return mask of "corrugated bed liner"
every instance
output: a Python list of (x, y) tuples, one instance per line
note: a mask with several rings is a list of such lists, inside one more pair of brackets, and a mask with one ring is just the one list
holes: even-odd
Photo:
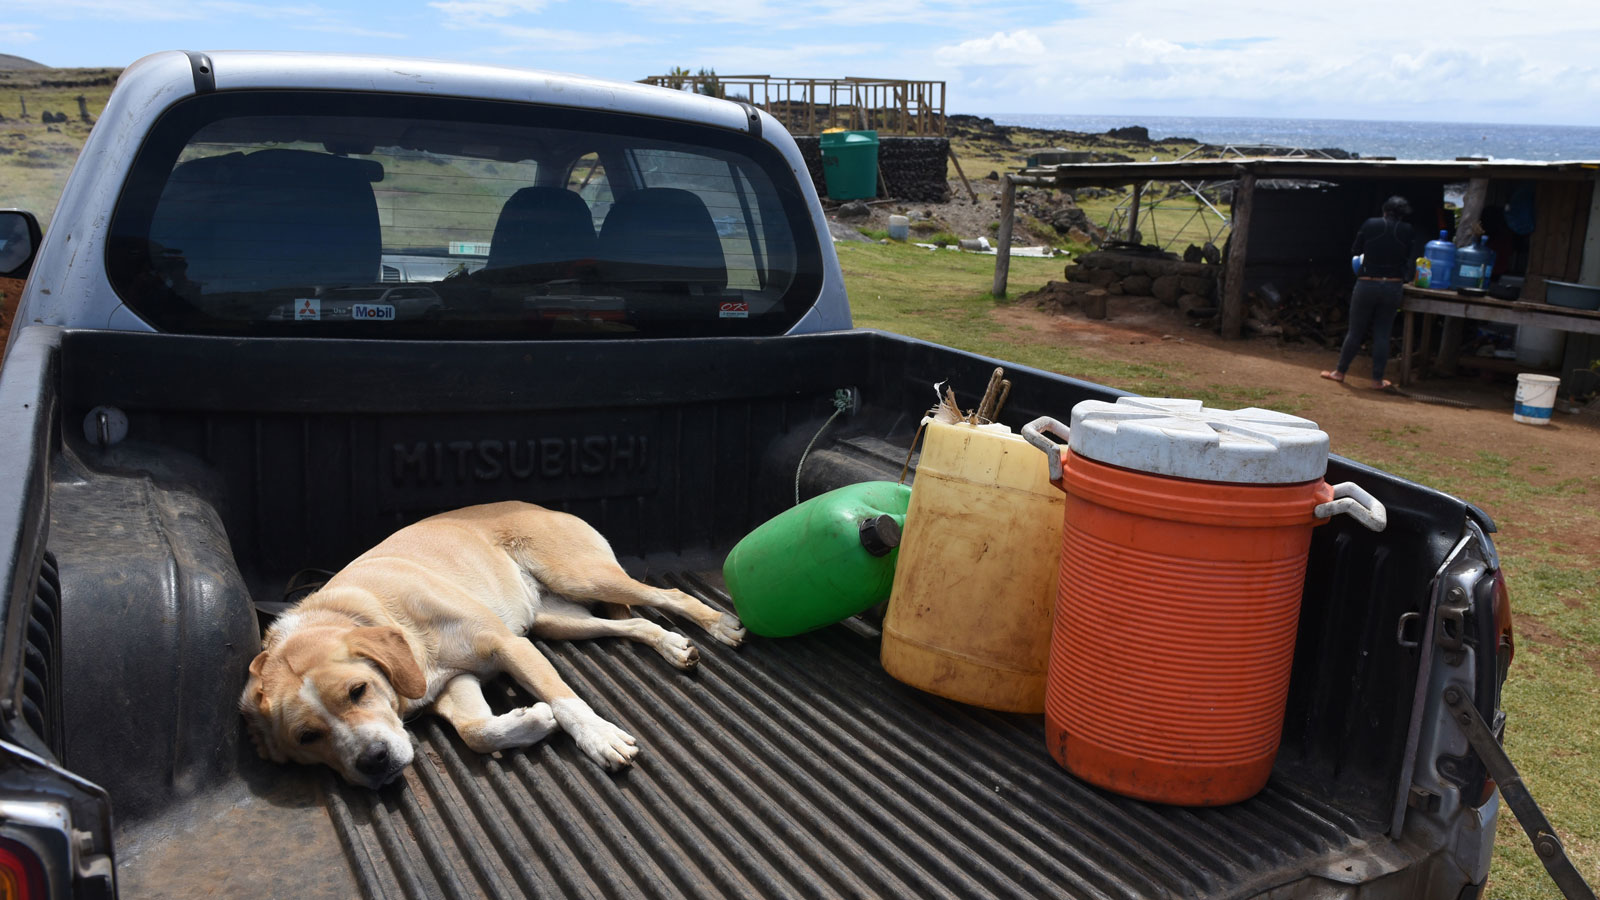
[[(677, 897), (1134, 898), (1231, 896), (1281, 885), (1363, 837), (1358, 823), (1277, 780), (1252, 801), (1221, 809), (1188, 810), (1136, 802), (1095, 790), (1065, 774), (1044, 751), (1042, 717), (1002, 715), (942, 700), (901, 685), (881, 671), (871, 629), (838, 626), (789, 640), (752, 639), (733, 651), (680, 624), (703, 652), (697, 671), (679, 673), (648, 648), (613, 640), (539, 643), (577, 693), (637, 738), (643, 751), (630, 771), (607, 775), (559, 735), (527, 751), (486, 759), (466, 749), (442, 721), (429, 717), (412, 726), (422, 747), (403, 781), (374, 793), (328, 781), (327, 804), (357, 879), (369, 897)], [(721, 609), (731, 608), (718, 573), (651, 579), (695, 593)], [(527, 703), (506, 691), (504, 705)]]

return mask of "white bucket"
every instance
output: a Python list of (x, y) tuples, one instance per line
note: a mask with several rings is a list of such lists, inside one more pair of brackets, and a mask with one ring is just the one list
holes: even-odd
[(909, 217), (901, 215), (889, 215), (888, 220), (888, 237), (897, 241), (906, 241), (909, 236)]
[(1560, 381), (1557, 377), (1537, 374), (1521, 373), (1518, 378), (1513, 417), (1515, 421), (1528, 424), (1547, 425), (1550, 419)]

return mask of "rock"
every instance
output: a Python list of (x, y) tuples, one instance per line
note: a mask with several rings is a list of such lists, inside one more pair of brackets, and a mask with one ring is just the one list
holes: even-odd
[(1127, 126), (1126, 127), (1109, 129), (1105, 132), (1105, 136), (1116, 139), (1148, 144), (1151, 140), (1147, 126)]
[(1195, 245), (1191, 244), (1183, 251), (1183, 260), (1188, 263), (1199, 263), (1203, 261), (1203, 252), (1201, 248)]
[(1088, 282), (1099, 287), (1105, 287), (1117, 280), (1117, 276), (1113, 270), (1101, 268), (1090, 270)]
[(1176, 306), (1179, 296), (1183, 293), (1180, 276), (1172, 275), (1164, 275), (1153, 279), (1151, 286), (1151, 295), (1169, 306)]
[(852, 226), (830, 219), (828, 225), (831, 236), (837, 241), (848, 242), (871, 242), (872, 239), (864, 235)]
[(1177, 308), (1187, 315), (1199, 310), (1214, 309), (1213, 305), (1209, 299), (1193, 294), (1185, 294), (1180, 296), (1177, 302)]
[(1065, 267), (1064, 274), (1065, 278), (1070, 282), (1079, 283), (1086, 283), (1090, 282), (1091, 270), (1078, 265), (1070, 265)]
[(1079, 228), (1074, 227), (1067, 230), (1067, 237), (1073, 242), (1084, 245), (1098, 245), (1101, 239)]
[(985, 180), (994, 181), (998, 181), (1000, 177), (999, 172), (992, 170), (985, 176), (984, 175)]
[(1180, 281), (1182, 291), (1186, 293), (1205, 295), (1212, 293), (1214, 285), (1214, 279), (1192, 275), (1183, 275)]
[(836, 217), (843, 220), (852, 220), (869, 218), (871, 214), (871, 207), (865, 202), (861, 200), (852, 200), (840, 206), (835, 212)]
[(1124, 294), (1139, 296), (1149, 296), (1152, 286), (1152, 281), (1150, 277), (1140, 274), (1133, 274), (1122, 280), (1121, 287)]

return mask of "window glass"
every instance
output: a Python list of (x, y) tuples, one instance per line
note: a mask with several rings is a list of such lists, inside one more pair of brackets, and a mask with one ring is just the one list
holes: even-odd
[(218, 93), (187, 100), (164, 116), (139, 153), (113, 219), (108, 264), (114, 285), (130, 307), (163, 329), (209, 333), (268, 333), (446, 337), (528, 337), (782, 333), (809, 308), (821, 283), (820, 256), (802, 196), (786, 163), (769, 146), (736, 132), (637, 117), (463, 100), (282, 92)]
[(567, 181), (567, 189), (580, 195), (590, 207), (593, 226), (598, 232), (614, 199), (603, 165), (596, 153), (587, 153), (574, 164)]

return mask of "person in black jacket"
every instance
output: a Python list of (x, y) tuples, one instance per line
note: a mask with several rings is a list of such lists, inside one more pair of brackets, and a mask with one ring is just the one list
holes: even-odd
[(1411, 210), (1404, 197), (1392, 196), (1383, 204), (1381, 217), (1368, 218), (1359, 229), (1351, 253), (1363, 257), (1351, 301), (1349, 326), (1335, 370), (1321, 371), (1322, 377), (1341, 382), (1365, 338), (1371, 331), (1372, 388), (1382, 390), (1393, 386), (1384, 377), (1393, 323), (1402, 301), (1403, 285), (1410, 275), (1415, 255), (1415, 240), (1413, 228), (1403, 220)]

